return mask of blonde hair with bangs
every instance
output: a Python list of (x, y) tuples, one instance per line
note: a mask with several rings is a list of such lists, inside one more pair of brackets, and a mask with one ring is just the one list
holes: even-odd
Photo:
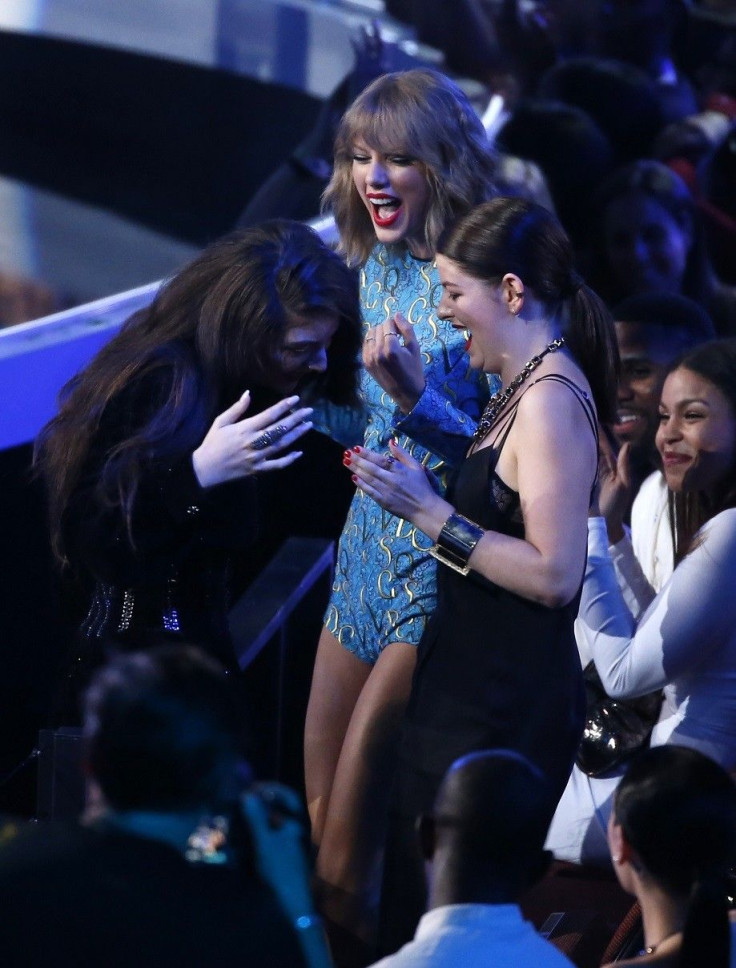
[(434, 253), (441, 230), (457, 216), (479, 203), (493, 197), (496, 161), (479, 117), (462, 90), (444, 75), (429, 68), (382, 75), (363, 91), (344, 115), (336, 135), (333, 174), (323, 196), (322, 211), (332, 211), (340, 234), (339, 249), (351, 265), (363, 265), (376, 243), (373, 225), (353, 182), (352, 165), (355, 143), (358, 139), (376, 151), (407, 155), (421, 163), (430, 189), (430, 198), (424, 224), (424, 241)]

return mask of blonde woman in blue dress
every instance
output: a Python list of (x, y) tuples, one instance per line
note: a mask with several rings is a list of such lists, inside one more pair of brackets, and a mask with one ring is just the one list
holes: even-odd
[[(436, 240), (446, 223), (493, 194), (495, 161), (479, 119), (463, 92), (446, 77), (428, 69), (381, 76), (360, 95), (343, 119), (336, 140), (334, 173), (324, 199), (335, 215), (345, 258), (360, 269), (364, 334), (362, 392), (369, 418), (363, 447), (386, 454), (392, 435), (443, 482), (447, 466), (462, 459), (489, 392), (487, 378), (470, 371), (463, 338), (438, 312), (442, 292), (434, 260)], [(357, 490), (340, 540), (334, 586), (318, 648), (305, 730), (305, 776), (323, 911), (328, 919), (370, 944), (395, 743), (415, 664), (416, 646), (436, 600), (436, 563), (427, 550), (430, 543), (410, 523), (387, 513)]]

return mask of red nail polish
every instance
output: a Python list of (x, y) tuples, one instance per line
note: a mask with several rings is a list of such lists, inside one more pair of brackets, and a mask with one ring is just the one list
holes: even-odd
[(352, 452), (358, 454), (361, 452), (361, 447), (357, 446), (356, 446), (352, 448)]
[(349, 455), (346, 455), (343, 459), (342, 463), (346, 466), (350, 466), (351, 464), (351, 460)]
[(351, 478), (352, 482), (356, 484), (358, 483), (358, 479), (356, 475), (352, 475)]

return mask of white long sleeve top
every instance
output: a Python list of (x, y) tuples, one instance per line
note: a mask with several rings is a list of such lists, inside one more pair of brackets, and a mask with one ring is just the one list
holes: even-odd
[(672, 574), (674, 567), (674, 553), (668, 513), (668, 487), (661, 471), (656, 471), (644, 480), (634, 499), (631, 511), (631, 541), (634, 553), (639, 561), (649, 583), (656, 592), (660, 591)]
[(607, 693), (614, 698), (632, 698), (663, 687), (664, 700), (660, 717), (652, 735), (653, 746), (669, 742), (698, 748), (728, 769), (736, 768), (736, 508), (715, 515), (702, 529), (693, 551), (680, 563), (659, 594), (654, 595), (637, 620), (627, 603), (642, 599), (642, 590), (620, 589), (617, 578), (624, 583), (627, 570), (638, 573), (628, 542), (616, 546), (616, 555), (632, 555), (632, 562), (619, 561), (615, 570), (609, 551), (604, 518), (589, 519), (588, 559), (578, 622), (578, 633), (584, 637)]

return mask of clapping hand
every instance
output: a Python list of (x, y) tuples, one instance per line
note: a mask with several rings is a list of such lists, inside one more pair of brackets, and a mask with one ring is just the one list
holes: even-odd
[[(345, 452), (344, 463), (352, 473), (354, 482), (369, 496), (388, 511), (417, 525), (419, 515), (424, 512), (431, 512), (435, 505), (446, 504), (439, 494), (436, 480), (433, 475), (402, 448), (391, 441), (388, 455), (357, 447)], [(445, 512), (443, 520), (448, 516)]]
[(202, 443), (193, 454), (193, 467), (200, 485), (204, 488), (263, 472), (276, 470), (289, 466), (301, 456), (301, 451), (283, 452), (312, 427), (311, 420), (312, 408), (293, 409), (299, 404), (299, 396), (289, 397), (250, 418), (242, 419), (251, 402), (250, 392), (246, 391), (236, 403), (216, 417)]
[(610, 543), (616, 544), (624, 535), (623, 522), (631, 501), (631, 484), (629, 454), (630, 446), (627, 442), (616, 452), (604, 431), (600, 434), (599, 453), (598, 511), (605, 518)]
[(384, 322), (370, 329), (364, 338), (363, 351), (363, 360), (365, 368), (396, 403), (404, 413), (409, 413), (423, 392), (425, 385), (424, 366), (419, 345), (412, 325), (399, 313)]

